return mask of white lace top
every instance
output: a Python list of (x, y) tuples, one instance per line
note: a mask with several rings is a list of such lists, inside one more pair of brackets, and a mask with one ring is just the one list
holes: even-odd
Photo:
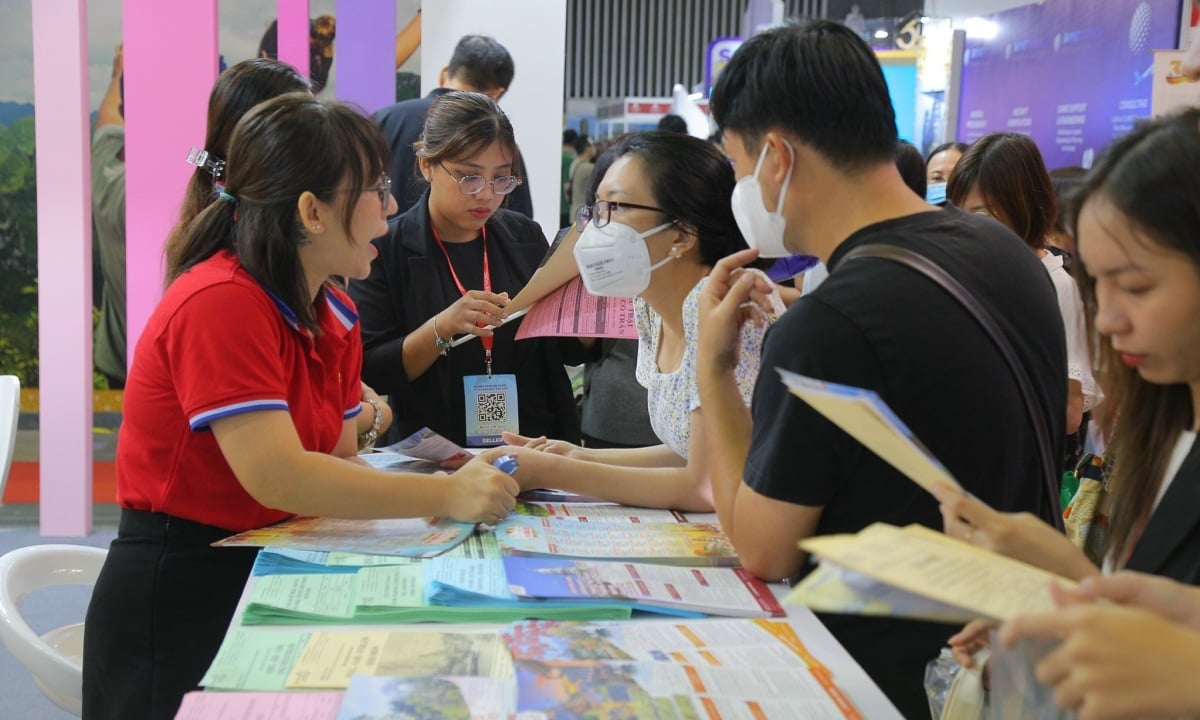
[[(659, 372), (657, 361), (662, 320), (641, 297), (634, 300), (636, 324), (639, 336), (636, 378), (647, 390), (647, 403), (652, 429), (664, 444), (683, 458), (687, 459), (691, 425), (691, 415), (700, 405), (696, 375), (696, 359), (699, 293), (707, 278), (702, 278), (686, 296), (683, 307), (683, 321), (685, 332), (685, 349), (678, 368), (668, 373)], [(759, 369), (762, 342), (766, 329), (748, 322), (743, 325), (735, 375), (744, 403), (749, 407)], [(780, 302), (777, 309), (781, 313), (783, 308)]]
[(1063, 266), (1062, 257), (1046, 251), (1041, 260), (1054, 285), (1066, 335), (1068, 379), (1080, 382), (1084, 399), (1084, 412), (1089, 411), (1103, 400), (1103, 394), (1094, 379), (1092, 372), (1086, 332), (1086, 322), (1082, 299), (1076, 283)]

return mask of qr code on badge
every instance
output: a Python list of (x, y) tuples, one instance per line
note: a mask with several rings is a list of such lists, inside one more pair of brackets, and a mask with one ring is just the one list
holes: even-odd
[(503, 422), (507, 420), (507, 410), (504, 393), (478, 393), (476, 396), (477, 422), (484, 423)]

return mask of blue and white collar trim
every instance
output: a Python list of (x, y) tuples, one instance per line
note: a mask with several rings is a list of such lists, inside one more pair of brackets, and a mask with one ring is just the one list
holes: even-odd
[(346, 330), (350, 330), (359, 322), (359, 316), (351, 307), (346, 304), (334, 293), (330, 292), (327, 287), (323, 291), (329, 308), (333, 315), (343, 326)]

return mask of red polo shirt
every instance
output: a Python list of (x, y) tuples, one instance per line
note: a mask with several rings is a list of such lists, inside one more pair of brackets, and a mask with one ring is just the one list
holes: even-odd
[(317, 338), (296, 323), (294, 312), (247, 274), (234, 254), (224, 251), (195, 266), (170, 285), (139, 338), (126, 389), (116, 460), (118, 503), (125, 508), (154, 511), (234, 531), (261, 527), (287, 518), (290, 514), (262, 506), (246, 492), (225, 460), (208, 425), (212, 420), (240, 413), (283, 410), (290, 414), (305, 450), (331, 453), (335, 448), (346, 421), (359, 413), (362, 348), (357, 315), (347, 295), (327, 286), (315, 305), (321, 333)]

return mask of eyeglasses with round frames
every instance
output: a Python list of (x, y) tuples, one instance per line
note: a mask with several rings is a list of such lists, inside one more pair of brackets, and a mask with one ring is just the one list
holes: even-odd
[(611, 219), (611, 214), (614, 209), (642, 209), (667, 214), (664, 210), (656, 207), (628, 202), (597, 200), (594, 204), (581, 206), (577, 212), (576, 219), (581, 228), (592, 222), (598, 229), (607, 225)]
[(512, 192), (523, 182), (519, 177), (512, 175), (499, 176), (491, 180), (487, 180), (481, 175), (465, 175), (458, 177), (443, 164), (439, 163), (442, 168), (458, 185), (461, 194), (471, 196), (479, 194), (486, 185), (491, 185), (493, 193), (499, 196), (507, 195)]

